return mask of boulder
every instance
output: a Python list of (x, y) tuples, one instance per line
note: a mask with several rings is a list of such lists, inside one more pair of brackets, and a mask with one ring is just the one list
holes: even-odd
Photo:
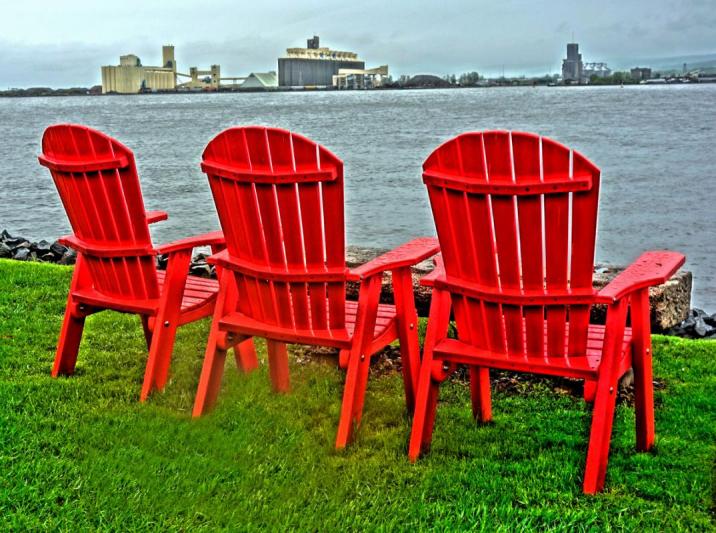
[(22, 261), (26, 261), (31, 259), (31, 251), (29, 247), (19, 247), (14, 251), (13, 259)]
[(9, 258), (13, 256), (13, 252), (11, 248), (5, 243), (4, 242), (0, 242), (0, 258)]
[(68, 248), (57, 241), (56, 241), (50, 246), (50, 250), (55, 257), (60, 258), (67, 252)]

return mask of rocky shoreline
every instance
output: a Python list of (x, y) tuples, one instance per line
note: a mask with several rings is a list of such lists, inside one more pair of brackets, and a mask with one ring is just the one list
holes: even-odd
[[(687, 271), (679, 271), (666, 284), (650, 289), (652, 331), (689, 338), (707, 338), (716, 339), (716, 313), (710, 315), (703, 310), (690, 308), (691, 300), (692, 275)], [(66, 265), (73, 265), (77, 259), (75, 251), (55, 241), (51, 243), (45, 240), (34, 242), (20, 236), (14, 236), (4, 229), (0, 235), (0, 258), (44, 262)], [(420, 316), (428, 316), (431, 289), (420, 286), (417, 279), (434, 268), (431, 261), (426, 261), (413, 268), (417, 310)], [(384, 250), (362, 247), (347, 247), (347, 263), (349, 267), (361, 264), (380, 254)], [(192, 275), (204, 277), (215, 277), (214, 267), (206, 262), (208, 253), (199, 253), (193, 256), (190, 271)], [(596, 265), (594, 276), (595, 287), (603, 287), (621, 271), (620, 267), (609, 265)], [(603, 323), (605, 316), (604, 306), (594, 306), (591, 319), (595, 323)], [(393, 301), (392, 289), (389, 283), (384, 283), (381, 301), (388, 303)], [(349, 283), (347, 290), (350, 296), (357, 296), (358, 285)], [(166, 268), (167, 257), (158, 256), (157, 260), (159, 268)]]

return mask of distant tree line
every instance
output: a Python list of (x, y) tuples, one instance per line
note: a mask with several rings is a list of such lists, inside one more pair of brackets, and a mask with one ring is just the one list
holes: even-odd
[(444, 76), (443, 79), (451, 85), (455, 85), (467, 87), (477, 86), (481, 78), (478, 72), (473, 71), (460, 74), (459, 77), (454, 74), (449, 74)]

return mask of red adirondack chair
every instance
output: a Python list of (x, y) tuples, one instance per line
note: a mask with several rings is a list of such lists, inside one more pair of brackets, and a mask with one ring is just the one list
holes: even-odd
[[(415, 311), (410, 266), (436, 253), (438, 240), (431, 238), (417, 239), (350, 271), (345, 266), (343, 164), (333, 153), (302, 136), (282, 129), (259, 127), (236, 127), (222, 132), (209, 143), (203, 155), (202, 169), (207, 174), (228, 248), (210, 259), (225, 269), (220, 290), (193, 413), (198, 417), (211, 407), (218, 393), (227, 348), (254, 336), (267, 338), (270, 375), (276, 392), (290, 389), (286, 342), (339, 348), (339, 363), (348, 369), (336, 445), (344, 448), (361, 418), (371, 356), (396, 338), (400, 338), (406, 401), (411, 410), (419, 358)], [(382, 274), (391, 270), (396, 305), (379, 304)], [(346, 281), (361, 281), (358, 302), (346, 300)]]
[[(149, 352), (141, 399), (145, 400), (153, 388), (163, 389), (166, 382), (177, 327), (212, 314), (218, 290), (218, 281), (188, 276), (192, 250), (196, 246), (210, 245), (217, 250), (223, 247), (223, 237), (220, 231), (182, 240), (154, 248), (147, 224), (167, 219), (167, 214), (161, 211), (145, 212), (133, 153), (119, 142), (98, 131), (81, 125), (61, 124), (47, 128), (43, 137), (39, 163), (49, 168), (74, 233), (59, 240), (78, 252), (52, 375), (73, 374), (86, 316), (107, 309), (140, 315)], [(169, 255), (167, 272), (157, 270), (154, 259), (158, 253)]]
[[(648, 287), (667, 281), (684, 262), (684, 255), (663, 251), (645, 253), (601, 291), (592, 288), (600, 170), (580, 154), (552, 140), (529, 133), (490, 131), (460, 135), (437, 148), (424, 163), (423, 179), (427, 187), (443, 255), (437, 269), (423, 280), (433, 291), (408, 456), (413, 461), (430, 446), (440, 383), (460, 364), (469, 365), (473, 415), (483, 422), (491, 419), (489, 368), (493, 368), (585, 379), (585, 398), (595, 401), (583, 489), (586, 494), (603, 489), (609, 449), (618, 380), (630, 367), (635, 370), (637, 449), (647, 451), (654, 442), (654, 424)], [(590, 307), (596, 304), (607, 304), (606, 326), (590, 324)], [(447, 338), (447, 329), (452, 309), (459, 338)], [(631, 308), (631, 327), (626, 327), (627, 311)]]

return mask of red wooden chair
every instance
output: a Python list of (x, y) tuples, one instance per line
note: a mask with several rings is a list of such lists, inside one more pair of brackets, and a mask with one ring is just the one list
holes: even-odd
[[(267, 338), (270, 374), (275, 391), (289, 390), (289, 375), (286, 342), (334, 347), (340, 349), (339, 363), (348, 369), (335, 447), (343, 448), (360, 422), (371, 356), (396, 339), (400, 339), (407, 406), (412, 410), (419, 358), (415, 311), (410, 266), (437, 252), (437, 239), (419, 238), (351, 271), (345, 267), (344, 230), (343, 164), (335, 155), (305, 137), (281, 129), (258, 127), (229, 128), (213, 139), (204, 150), (202, 168), (208, 177), (228, 248), (210, 259), (233, 274), (223, 276), (193, 413), (199, 417), (212, 406), (218, 393), (227, 349), (254, 336)], [(378, 304), (383, 272), (392, 271), (396, 305)], [(361, 281), (358, 302), (346, 300), (346, 281)]]
[[(133, 153), (119, 142), (98, 131), (81, 125), (62, 124), (48, 127), (43, 136), (40, 164), (49, 168), (74, 232), (59, 241), (79, 252), (70, 289), (52, 375), (73, 374), (86, 316), (107, 309), (141, 315), (149, 354), (141, 396), (144, 401), (153, 388), (164, 389), (177, 327), (212, 314), (218, 290), (218, 281), (188, 276), (192, 247), (210, 245), (217, 250), (223, 247), (223, 236), (218, 232), (190, 238), (154, 248), (147, 224), (167, 219), (167, 214), (161, 211), (145, 212)], [(169, 255), (167, 272), (157, 270), (154, 259), (158, 253)]]
[[(434, 286), (408, 455), (413, 462), (430, 445), (440, 384), (460, 364), (469, 365), (473, 415), (483, 422), (491, 419), (489, 368), (493, 368), (585, 379), (585, 398), (595, 401), (583, 489), (589, 494), (603, 489), (608, 456), (618, 380), (630, 367), (634, 368), (636, 392), (637, 449), (647, 451), (654, 445), (654, 425), (648, 287), (666, 281), (684, 263), (684, 255), (672, 252), (646, 252), (600, 292), (592, 288), (600, 170), (580, 154), (546, 138), (527, 133), (494, 131), (462, 134), (437, 148), (425, 161), (423, 177), (429, 194), (442, 252), (442, 263), (422, 282)], [(591, 305), (607, 304), (607, 326), (589, 324)], [(459, 338), (447, 338), (447, 328), (453, 311)], [(626, 327), (627, 312), (630, 307), (632, 328)]]

